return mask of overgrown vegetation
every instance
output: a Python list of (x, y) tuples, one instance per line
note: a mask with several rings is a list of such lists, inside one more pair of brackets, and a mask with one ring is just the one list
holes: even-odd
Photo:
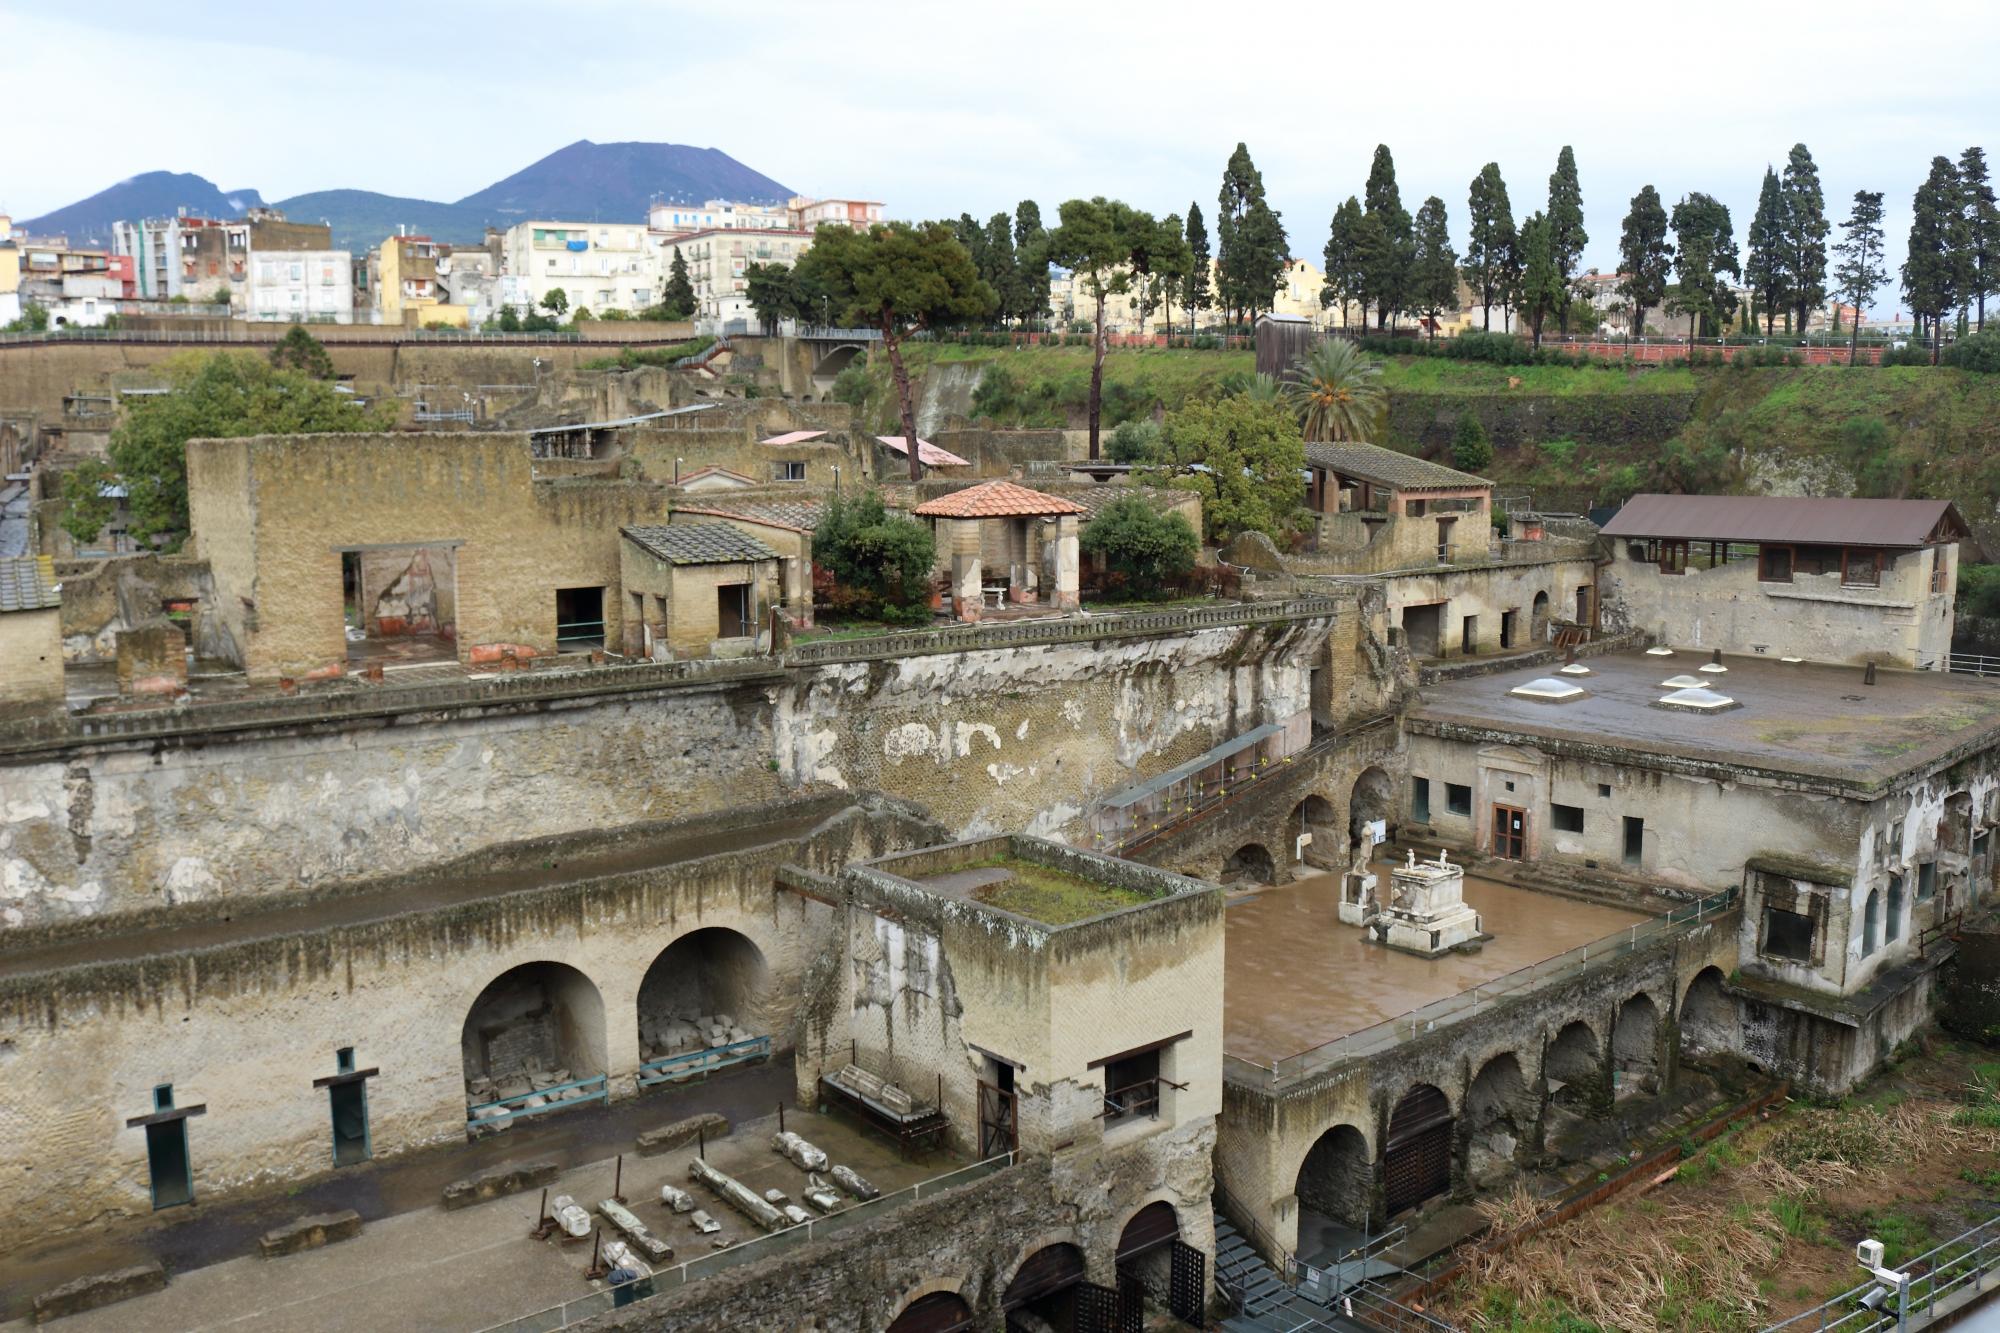
[(814, 535), (813, 561), (833, 578), (828, 607), (834, 614), (883, 620), (890, 624), (919, 624), (929, 621), (930, 576), (935, 560), (935, 544), (931, 529), (914, 519), (887, 511), (879, 493), (871, 490), (856, 498), (832, 497)]
[(302, 324), (294, 323), (273, 349), (270, 360), (273, 366), (282, 371), (293, 371), (318, 380), (331, 381), (336, 377), (331, 357), (323, 343), (308, 332)]
[(1201, 494), (1204, 520), (1210, 540), (1221, 541), (1250, 529), (1278, 539), (1288, 533), (1304, 503), (1298, 479), (1305, 466), (1303, 442), (1291, 407), (1282, 401), (1261, 401), (1247, 394), (1191, 403), (1167, 415), (1162, 427), (1162, 461), (1141, 473), (1142, 479)]
[(982, 862), (965, 869), (1003, 868), (1010, 877), (976, 889), (972, 895), (976, 901), (1050, 925), (1065, 925), (1152, 900), (1150, 896), (1137, 890), (1092, 881), (1063, 871), (1009, 857)]
[(1110, 576), (1108, 592), (1137, 598), (1161, 598), (1170, 595), (1193, 569), (1199, 543), (1192, 525), (1179, 512), (1161, 513), (1142, 496), (1132, 495), (1111, 502), (1085, 527), (1080, 538), (1081, 550), (1099, 560)]
[(671, 368), (677, 361), (704, 351), (714, 344), (716, 338), (704, 335), (685, 342), (664, 347), (639, 349), (629, 346), (621, 347), (616, 354), (593, 359), (580, 364), (579, 369), (592, 371), (629, 370), (643, 366)]

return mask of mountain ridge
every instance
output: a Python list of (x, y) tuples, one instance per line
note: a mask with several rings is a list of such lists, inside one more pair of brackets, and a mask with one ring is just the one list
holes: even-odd
[[(640, 141), (600, 144), (580, 139), (455, 202), (389, 195), (353, 187), (306, 192), (269, 203), (296, 221), (328, 221), (336, 248), (363, 251), (401, 227), (450, 243), (479, 243), (487, 226), (505, 227), (531, 217), (579, 221), (642, 221), (653, 198), (696, 203), (723, 197), (746, 202), (783, 203), (792, 191), (714, 147)], [(183, 208), (192, 216), (231, 218), (267, 204), (257, 190), (222, 190), (199, 174), (152, 171), (129, 177), (86, 198), (16, 224), (18, 230), (38, 235), (65, 235), (75, 245), (109, 245), (113, 222), (171, 215)]]

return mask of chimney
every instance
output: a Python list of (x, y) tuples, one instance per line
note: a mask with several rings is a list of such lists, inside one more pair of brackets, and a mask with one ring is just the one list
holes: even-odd
[(1863, 684), (1866, 686), (1873, 686), (1877, 683), (1876, 676), (1876, 664), (1872, 661), (1867, 664), (1864, 675)]
[(1711, 660), (1714, 665), (1722, 665), (1722, 652), (1718, 646), (1713, 651)]

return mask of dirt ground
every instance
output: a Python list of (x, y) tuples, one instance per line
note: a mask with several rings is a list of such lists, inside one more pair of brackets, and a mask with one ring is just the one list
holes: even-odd
[[(1832, 1104), (1795, 1100), (1704, 1145), (1686, 1144), (1674, 1178), (1658, 1187), (1636, 1189), (1499, 1255), (1486, 1255), (1434, 1311), (1463, 1327), (1519, 1333), (1588, 1333), (1592, 1330), (1752, 1330), (1796, 1314), (1857, 1285), (1865, 1277), (1852, 1258), (1856, 1241), (1871, 1237), (1885, 1243), (1887, 1264), (1896, 1267), (2000, 1213), (2000, 1051), (1931, 1036), (1851, 1097)], [(1502, 1232), (1546, 1208), (1525, 1194), (1488, 1206)]]

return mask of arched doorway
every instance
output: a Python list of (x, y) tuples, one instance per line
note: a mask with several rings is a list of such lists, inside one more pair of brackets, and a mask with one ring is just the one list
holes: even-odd
[(1512, 1173), (1519, 1149), (1533, 1127), (1534, 1106), (1518, 1060), (1513, 1053), (1502, 1053), (1487, 1061), (1469, 1087), (1465, 1104), (1468, 1173), (1475, 1184), (1488, 1184)]
[(1392, 1216), (1420, 1205), (1450, 1190), (1453, 1118), (1448, 1098), (1440, 1089), (1425, 1083), (1411, 1087), (1398, 1102), (1389, 1120), (1384, 1152), (1385, 1213)]
[(1394, 798), (1393, 786), (1386, 772), (1378, 766), (1370, 766), (1358, 777), (1350, 794), (1348, 821), (1349, 845), (1347, 850), (1349, 862), (1363, 845), (1362, 841), (1367, 826), (1374, 821), (1388, 821), (1391, 817)]
[(1733, 1052), (1740, 1048), (1740, 1016), (1736, 1001), (1724, 991), (1724, 975), (1718, 967), (1702, 969), (1690, 985), (1682, 1005), (1679, 1038), (1683, 1057), (1711, 1056)]
[(1269, 850), (1262, 845), (1253, 843), (1238, 848), (1225, 860), (1220, 881), (1225, 884), (1242, 883), (1271, 884), (1275, 882), (1275, 866)]
[(1041, 1248), (1025, 1258), (1003, 1291), (1001, 1306), (1010, 1330), (1027, 1322), (1016, 1315), (1032, 1317), (1055, 1329), (1069, 1329), (1074, 1325), (1077, 1290), (1086, 1281), (1086, 1262), (1083, 1252), (1074, 1244), (1062, 1242)]
[[(1332, 802), (1317, 793), (1306, 797), (1295, 806), (1291, 814), (1290, 827), (1300, 859), (1311, 865), (1339, 866), (1343, 849), (1338, 834), (1337, 812)], [(1302, 844), (1296, 840), (1302, 837), (1310, 839)]]
[(1653, 1001), (1643, 993), (1631, 997), (1620, 1007), (1612, 1036), (1612, 1052), (1615, 1075), (1615, 1096), (1621, 1097), (1657, 1090), (1658, 1011)]
[(655, 1061), (670, 1055), (738, 1047), (766, 1034), (768, 968), (760, 950), (748, 937), (729, 928), (711, 927), (695, 930), (673, 941), (651, 964), (640, 986), (636, 1007), (641, 1060)]
[(504, 1124), (514, 1115), (533, 1113), (570, 1103), (603, 1100), (607, 1058), (604, 1011), (599, 989), (584, 973), (565, 964), (543, 961), (519, 965), (489, 982), (469, 1008), (462, 1030), (462, 1061), (471, 1121)]
[(1597, 1100), (1603, 1084), (1603, 1064), (1597, 1037), (1587, 1024), (1579, 1020), (1565, 1025), (1545, 1052), (1544, 1071), (1552, 1101), (1567, 1107), (1587, 1106)]
[(1881, 902), (1879, 890), (1871, 889), (1865, 901), (1864, 908), (1861, 952), (1863, 957), (1871, 955), (1878, 949), (1881, 936), (1880, 928)]
[(1550, 598), (1547, 591), (1540, 591), (1535, 594), (1531, 604), (1530, 647), (1540, 647), (1549, 641), (1549, 618)]
[(1195, 1322), (1202, 1318), (1208, 1291), (1205, 1255), (1181, 1241), (1178, 1216), (1172, 1204), (1162, 1200), (1145, 1205), (1129, 1219), (1122, 1231), (1115, 1254), (1118, 1277), (1118, 1304), (1128, 1327), (1139, 1327), (1147, 1304), (1165, 1308), (1184, 1321)]
[(1323, 1132), (1308, 1151), (1295, 1179), (1295, 1192), (1300, 1211), (1296, 1251), (1302, 1259), (1329, 1259), (1354, 1246), (1357, 1234), (1365, 1234), (1371, 1214), (1372, 1160), (1363, 1132), (1351, 1124), (1338, 1124)]
[(910, 1302), (888, 1326), (888, 1333), (957, 1333), (975, 1328), (975, 1318), (969, 1305), (958, 1293), (946, 1291), (929, 1293)]

